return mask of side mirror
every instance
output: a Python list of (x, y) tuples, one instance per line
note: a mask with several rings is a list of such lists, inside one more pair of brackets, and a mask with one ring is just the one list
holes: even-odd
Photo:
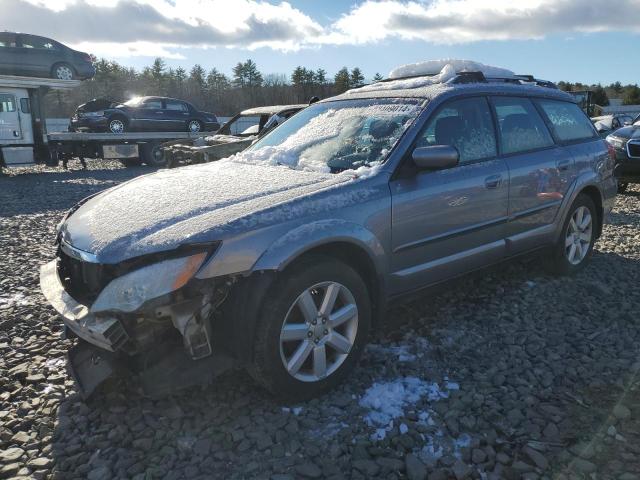
[(450, 168), (458, 165), (459, 159), (459, 155), (458, 151), (455, 147), (448, 145), (433, 145), (435, 146), (420, 147), (415, 149), (412, 154), (412, 159), (415, 165), (420, 169), (430, 169), (432, 170)]

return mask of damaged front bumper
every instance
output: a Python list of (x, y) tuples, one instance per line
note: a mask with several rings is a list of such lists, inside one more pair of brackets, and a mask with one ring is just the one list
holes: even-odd
[[(81, 339), (79, 343), (70, 349), (68, 356), (68, 368), (83, 398), (89, 397), (99, 385), (114, 375), (128, 376), (138, 384), (142, 393), (151, 396), (161, 396), (189, 386), (206, 383), (233, 366), (233, 362), (228, 355), (212, 351), (209, 327), (197, 329), (192, 320), (194, 309), (198, 308), (195, 300), (186, 300), (154, 309), (155, 323), (143, 318), (130, 319), (127, 323), (117, 316), (106, 313), (93, 314), (89, 307), (78, 302), (66, 291), (58, 275), (57, 262), (53, 261), (42, 266), (40, 272), (40, 282), (42, 293), (62, 318), (67, 331)], [(153, 326), (158, 322), (161, 335), (156, 335)], [(152, 326), (145, 326), (148, 321)]]

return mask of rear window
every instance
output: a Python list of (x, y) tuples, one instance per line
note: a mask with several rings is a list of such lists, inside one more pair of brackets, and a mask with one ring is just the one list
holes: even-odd
[(594, 138), (595, 133), (591, 123), (588, 118), (580, 108), (576, 104), (567, 102), (548, 100), (536, 100), (544, 112), (551, 124), (557, 138), (562, 141), (573, 141)]
[(16, 108), (15, 99), (13, 95), (4, 94), (0, 94), (0, 112), (15, 112)]
[(525, 98), (515, 97), (494, 97), (493, 99), (500, 131), (502, 153), (507, 154), (529, 151), (552, 146), (554, 142), (546, 126), (531, 101)]
[(257, 134), (259, 130), (259, 126), (261, 119), (261, 115), (252, 115), (250, 116), (242, 116), (238, 118), (235, 122), (230, 125), (230, 135), (246, 135)]

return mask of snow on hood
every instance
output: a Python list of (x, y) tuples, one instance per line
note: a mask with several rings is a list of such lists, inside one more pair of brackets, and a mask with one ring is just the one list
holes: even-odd
[(444, 69), (450, 65), (452, 72), (473, 71), (480, 71), (486, 76), (515, 76), (514, 72), (504, 68), (492, 66), (469, 60), (451, 59), (443, 59), (441, 60), (433, 60), (404, 65), (394, 69), (389, 73), (388, 78), (393, 79), (411, 76), (441, 74)]
[[(66, 221), (62, 231), (64, 240), (77, 248), (97, 255), (102, 262), (114, 263), (143, 254), (172, 249), (184, 243), (217, 240), (233, 222), (239, 221), (246, 225), (249, 218), (274, 206), (337, 184), (351, 180), (353, 176), (294, 170), (284, 167), (248, 165), (226, 160), (162, 171), (135, 179), (106, 191), (86, 202)], [(263, 216), (273, 220), (273, 216)]]

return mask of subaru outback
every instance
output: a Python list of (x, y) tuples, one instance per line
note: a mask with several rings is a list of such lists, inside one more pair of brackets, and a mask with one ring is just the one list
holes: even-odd
[(617, 194), (612, 154), (587, 117), (568, 94), (531, 76), (491, 75), (492, 70), (458, 71), (449, 63), (439, 72), (399, 75), (311, 105), (240, 153), (222, 161), (147, 174), (84, 200), (70, 210), (57, 229), (57, 258), (41, 267), (41, 289), (62, 318), (68, 335), (80, 338), (70, 352), (70, 370), (84, 396), (116, 372), (137, 383), (147, 394), (156, 395), (211, 378), (230, 367), (243, 367), (268, 390), (285, 399), (311, 398), (339, 384), (356, 364), (371, 330), (379, 326), (389, 300), (519, 255), (541, 252), (550, 268), (560, 274), (572, 274), (585, 267)]

